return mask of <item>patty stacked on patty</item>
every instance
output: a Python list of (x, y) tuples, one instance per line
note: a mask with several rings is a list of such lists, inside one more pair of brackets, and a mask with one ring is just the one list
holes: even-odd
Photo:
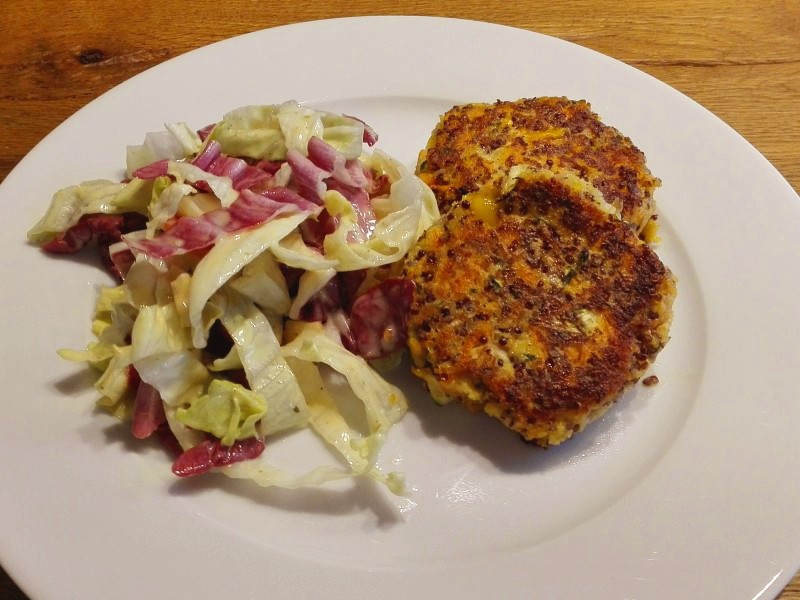
[[(676, 288), (673, 275), (624, 218), (626, 205), (607, 198), (600, 188), (589, 183), (579, 171), (547, 169), (535, 161), (527, 167), (515, 166), (480, 179), (464, 175), (457, 186), (437, 188), (444, 209), (441, 221), (427, 230), (405, 263), (405, 274), (417, 284), (409, 318), (409, 347), (415, 374), (423, 379), (438, 403), (457, 401), (473, 411), (485, 411), (530, 441), (545, 447), (563, 442), (605, 412), (622, 393), (641, 376), (668, 339)], [(652, 209), (629, 204), (628, 219)], [(440, 153), (436, 144), (427, 148), (428, 163)], [(604, 164), (598, 157), (588, 162)]]

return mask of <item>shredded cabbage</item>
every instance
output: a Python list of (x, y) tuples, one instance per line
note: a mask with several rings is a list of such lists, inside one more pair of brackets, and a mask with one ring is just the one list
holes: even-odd
[(266, 436), (305, 425), (308, 418), (308, 410), (305, 399), (298, 383), (282, 355), (280, 343), (265, 315), (254, 304), (232, 292), (228, 292), (226, 309), (222, 316), (222, 322), (234, 342), (237, 353), (242, 364), (251, 389), (265, 397), (271, 418), (263, 420), (260, 431)]
[(265, 398), (260, 394), (247, 389), (239, 384), (220, 379), (213, 379), (210, 384), (207, 393), (193, 398), (187, 407), (179, 407), (175, 414), (176, 418), (193, 429), (210, 433), (220, 439), (224, 445), (232, 445), (235, 440), (247, 439), (256, 435), (256, 427), (267, 412), (267, 404)]
[[(142, 145), (128, 147), (127, 166), (130, 182), (91, 181), (56, 192), (49, 210), (27, 235), (32, 242), (43, 245), (76, 225), (84, 215), (138, 212), (144, 217), (144, 228), (128, 232), (113, 246), (115, 255), (128, 254), (118, 273), (123, 284), (99, 291), (92, 328), (95, 338), (83, 351), (59, 350), (63, 358), (87, 363), (102, 374), (97, 380), (98, 404), (123, 419), (134, 413), (136, 383), (139, 379), (157, 391), (164, 408), (161, 418), (186, 452), (212, 440), (226, 449), (247, 440), (266, 441), (265, 455), (214, 468), (234, 478), (249, 478), (260, 485), (297, 488), (355, 477), (373, 478), (398, 495), (404, 493), (403, 474), (383, 472), (378, 465), (380, 451), (391, 429), (408, 410), (403, 391), (385, 381), (353, 347), (347, 312), (357, 296), (385, 277), (375, 268), (401, 260), (439, 213), (431, 190), (400, 163), (378, 150), (365, 154), (364, 142), (375, 143), (374, 132), (357, 119), (309, 108), (292, 101), (278, 105), (241, 107), (198, 134), (183, 123), (165, 125), (165, 130), (147, 134)], [(277, 434), (308, 427), (331, 449), (334, 461), (299, 474), (271, 462), (268, 440)], [(375, 189), (388, 189), (375, 181), (388, 182), (389, 193), (376, 195)]]
[(203, 310), (211, 295), (249, 263), (295, 229), (308, 216), (302, 212), (277, 218), (252, 230), (223, 237), (198, 264), (192, 277), (189, 295), (189, 317), (193, 330), (193, 339), (196, 347), (201, 348), (205, 346), (208, 330), (212, 323), (203, 317)]
[[(391, 426), (400, 420), (407, 410), (407, 403), (403, 394), (397, 387), (390, 384), (369, 367), (364, 359), (346, 350), (340, 341), (332, 339), (320, 324), (307, 324), (296, 338), (282, 349), (284, 356), (296, 359), (291, 363), (302, 375), (298, 379), (309, 404), (312, 427), (345, 457), (354, 472), (363, 473), (375, 469), (378, 453)], [(326, 365), (345, 377), (354, 395), (363, 403), (367, 431), (363, 433), (347, 422), (332, 396), (329, 383), (325, 381), (319, 371), (318, 364)]]
[(307, 155), (308, 140), (313, 136), (321, 137), (348, 158), (357, 158), (362, 152), (364, 125), (359, 121), (349, 117), (303, 107), (294, 101), (288, 101), (280, 105), (245, 106), (227, 113), (221, 122), (216, 125), (210, 137), (222, 145), (223, 152), (231, 155), (256, 159), (284, 160), (288, 149), (293, 148)]
[(204, 181), (221, 201), (223, 207), (228, 207), (237, 199), (239, 194), (233, 187), (233, 183), (230, 177), (213, 175), (190, 163), (169, 161), (168, 166), (168, 174), (175, 177), (178, 182), (187, 182), (195, 184), (200, 181)]
[(292, 304), (285, 277), (282, 272), (279, 264), (270, 251), (260, 253), (252, 262), (244, 266), (239, 277), (230, 281), (230, 287), (251, 300), (268, 314), (283, 315), (288, 313)]
[(328, 191), (325, 196), (325, 205), (329, 213), (339, 218), (339, 227), (326, 237), (324, 243), (325, 256), (338, 262), (337, 269), (341, 271), (349, 271), (375, 267), (401, 260), (424, 231), (439, 218), (435, 197), (430, 188), (399, 163), (376, 149), (371, 163), (392, 176), (391, 193), (382, 202), (381, 207), (387, 214), (378, 221), (372, 234), (366, 241), (354, 242), (358, 237), (358, 214), (352, 205), (337, 191)]
[(156, 305), (145, 307), (140, 310), (132, 330), (132, 363), (142, 380), (156, 388), (165, 402), (173, 406), (178, 404), (184, 395), (206, 384), (210, 376), (209, 372), (201, 360), (200, 352), (192, 346), (189, 332), (182, 324), (174, 303), (163, 306)]
[(127, 147), (126, 161), (127, 165), (127, 177), (131, 178), (136, 170), (159, 160), (180, 160), (200, 152), (202, 143), (197, 133), (191, 129), (184, 123), (165, 124), (166, 131), (152, 132), (146, 134), (143, 144)]
[(316, 294), (336, 276), (336, 270), (332, 268), (312, 271), (305, 271), (300, 278), (296, 296), (288, 312), (288, 318), (296, 320), (300, 318), (300, 312), (303, 306)]
[(82, 216), (90, 214), (118, 214), (126, 212), (144, 212), (150, 200), (150, 182), (135, 178), (127, 183), (117, 183), (107, 180), (93, 180), (62, 189), (55, 194), (48, 209), (43, 217), (28, 233), (28, 239), (33, 243), (41, 245), (53, 239), (57, 234), (65, 232), (78, 223)]
[(149, 210), (151, 218), (147, 225), (148, 231), (154, 232), (158, 230), (163, 230), (168, 221), (175, 217), (181, 202), (185, 197), (193, 195), (197, 193), (196, 189), (190, 185), (176, 182), (174, 183), (169, 183), (151, 204)]

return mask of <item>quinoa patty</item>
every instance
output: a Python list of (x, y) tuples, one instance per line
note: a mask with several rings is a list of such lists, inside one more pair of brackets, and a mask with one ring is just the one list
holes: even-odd
[(605, 412), (628, 386), (637, 381), (667, 341), (676, 287), (671, 272), (591, 185), (575, 175), (515, 167), (505, 179), (464, 196), (443, 215), (441, 221), (427, 230), (407, 259), (404, 272), (416, 285), (409, 318), (409, 347), (415, 374), (423, 380), (437, 403), (455, 401), (474, 411), (483, 410), (532, 442), (545, 447), (563, 442)]
[(604, 124), (586, 101), (554, 97), (541, 97), (485, 104), (475, 103), (454, 107), (441, 117), (418, 161), (417, 173), (434, 191), (443, 213), (464, 195), (473, 192), (489, 181), (502, 179), (513, 165), (523, 165), (555, 171), (569, 171), (595, 186), (644, 239), (653, 239), (655, 235), (655, 222), (647, 231), (643, 231), (655, 213), (653, 194), (660, 182), (647, 168), (644, 155), (629, 139), (614, 128)]

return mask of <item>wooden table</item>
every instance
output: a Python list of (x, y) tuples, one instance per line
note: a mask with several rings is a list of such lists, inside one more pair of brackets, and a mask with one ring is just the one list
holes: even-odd
[[(744, 136), (773, 163), (797, 191), (800, 187), (800, 0), (579, 0), (523, 3), (492, 0), (352, 0), (345, 4), (328, 0), (306, 0), (275, 5), (247, 0), (184, 0), (93, 2), (82, 0), (3, 0), (0, 16), (0, 103), (0, 182), (41, 138), (68, 116), (115, 85), (148, 68), (200, 46), (249, 31), (300, 21), (343, 16), (401, 14), (434, 15), (490, 21), (556, 36), (602, 52), (652, 74), (710, 109)], [(17, 600), (27, 598), (0, 570), (0, 598)], [(780, 600), (800, 600), (800, 574), (782, 592)]]

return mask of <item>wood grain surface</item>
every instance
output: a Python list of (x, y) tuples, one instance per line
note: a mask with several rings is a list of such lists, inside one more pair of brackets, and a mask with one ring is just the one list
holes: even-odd
[[(115, 85), (148, 68), (200, 46), (243, 33), (287, 23), (344, 16), (401, 14), (445, 16), (489, 21), (548, 34), (597, 50), (653, 75), (705, 106), (749, 140), (782, 174), (797, 191), (800, 186), (800, 0), (579, 0), (523, 3), (492, 0), (353, 0), (345, 4), (328, 0), (314, 0), (276, 5), (250, 0), (218, 0), (168, 1), (3, 0), (0, 16), (0, 182), (52, 128)], [(0, 599), (27, 599), (4, 571), (0, 571)], [(779, 596), (781, 600), (800, 600), (800, 575)], [(73, 597), (65, 589), (64, 598)]]

